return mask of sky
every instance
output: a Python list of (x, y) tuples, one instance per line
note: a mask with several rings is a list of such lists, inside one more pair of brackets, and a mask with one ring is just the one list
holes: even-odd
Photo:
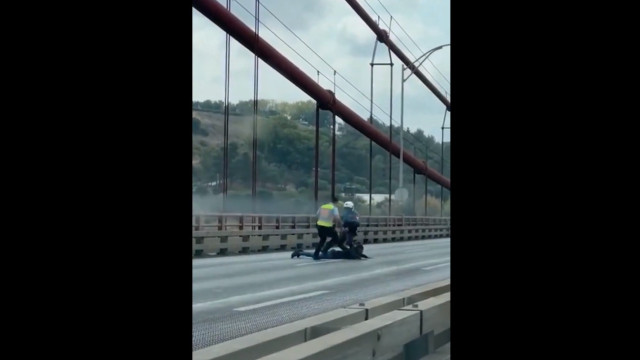
[[(371, 63), (376, 36), (344, 0), (260, 0), (260, 36), (314, 80), (318, 80), (317, 70), (321, 73), (319, 82), (325, 88), (334, 89), (334, 71), (336, 97), (365, 119), (369, 116), (371, 85)], [(387, 31), (391, 22), (391, 39), (410, 59), (415, 60), (429, 50), (441, 45), (450, 44), (450, 0), (357, 0), (375, 21), (380, 15), (380, 27)], [(193, 73), (192, 92), (194, 101), (224, 100), (225, 32), (192, 7), (192, 49)], [(443, 118), (446, 126), (450, 126), (451, 114), (445, 114), (444, 104), (416, 77), (412, 76), (404, 82), (404, 128), (419, 129), (441, 141)], [(390, 113), (395, 127), (401, 123), (401, 108), (402, 62), (392, 53), (393, 82), (390, 90), (390, 66), (374, 66), (373, 115), (388, 124)], [(254, 92), (254, 55), (231, 37), (230, 101), (252, 100)], [(290, 102), (310, 100), (310, 97), (266, 64), (259, 61), (258, 98)], [(432, 53), (424, 63), (421, 71), (438, 89), (450, 99), (450, 45)], [(254, 30), (255, 0), (231, 0), (231, 12)], [(389, 63), (389, 53), (384, 43), (378, 43), (374, 61)], [(445, 129), (444, 140), (449, 142), (449, 130)], [(219, 0), (225, 7), (227, 0)]]

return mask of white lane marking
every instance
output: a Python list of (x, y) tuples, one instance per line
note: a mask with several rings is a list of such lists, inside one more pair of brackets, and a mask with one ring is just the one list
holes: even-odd
[[(292, 291), (305, 291), (312, 290), (325, 285), (330, 285), (335, 283), (335, 279), (331, 278), (330, 279), (282, 288), (264, 291), (264, 292), (245, 294), (222, 299), (193, 304), (191, 310), (196, 311), (207, 310), (208, 306), (228, 303), (235, 303), (261, 297), (266, 297), (278, 294), (282, 294)], [(352, 281), (368, 278), (380, 274), (390, 273), (396, 271), (440, 262), (450, 260), (448, 256), (447, 258), (443, 258), (423, 261), (378, 269), (368, 272), (351, 275), (347, 278)]]
[(296, 266), (302, 266), (318, 264), (334, 262), (340, 261), (342, 260), (323, 260), (315, 261), (308, 263), (297, 264)]
[(436, 265), (424, 268), (421, 269), (423, 270), (428, 270), (439, 267), (446, 266), (450, 265), (450, 262), (447, 262), (447, 263)]
[(318, 295), (329, 292), (330, 291), (318, 291), (314, 292), (283, 298), (265, 302), (258, 304), (232, 309), (238, 311), (244, 311), (258, 308), (271, 305), (289, 301), (310, 297)]

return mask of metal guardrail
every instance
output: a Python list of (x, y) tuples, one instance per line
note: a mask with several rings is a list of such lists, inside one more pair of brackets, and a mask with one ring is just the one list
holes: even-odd
[[(315, 215), (271, 214), (197, 214), (193, 216), (192, 231), (192, 255), (215, 254), (221, 255), (241, 253), (260, 252), (275, 250), (290, 250), (298, 248), (314, 248), (318, 240)], [(442, 217), (407, 216), (361, 216), (357, 239), (365, 244), (448, 237), (450, 236), (450, 218)]]

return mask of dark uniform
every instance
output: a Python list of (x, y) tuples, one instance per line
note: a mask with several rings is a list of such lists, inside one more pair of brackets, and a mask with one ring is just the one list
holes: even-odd
[(342, 237), (341, 241), (343, 244), (346, 240), (346, 245), (353, 248), (353, 240), (357, 233), (358, 228), (360, 224), (359, 221), (359, 215), (354, 209), (347, 208), (342, 216), (343, 226), (343, 230), (341, 236)]
[[(352, 259), (352, 260), (364, 258), (370, 258), (363, 253), (363, 247), (361, 244), (357, 244), (357, 245), (346, 250), (338, 250), (332, 249), (327, 252), (323, 252), (318, 259)], [(291, 258), (296, 257), (304, 256), (309, 257), (315, 257), (311, 252), (302, 251), (300, 250), (296, 250), (291, 254)]]

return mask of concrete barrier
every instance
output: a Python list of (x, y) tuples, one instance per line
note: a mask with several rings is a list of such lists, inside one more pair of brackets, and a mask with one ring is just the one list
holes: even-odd
[(300, 359), (313, 360), (352, 359), (356, 360), (373, 359), (416, 359), (436, 353), (436, 350), (449, 342), (450, 312), (450, 293), (445, 293), (440, 295), (397, 310), (380, 315), (370, 320), (350, 326), (321, 337), (260, 358), (262, 360), (287, 360)]
[[(445, 300), (425, 302), (448, 294), (450, 287), (450, 279), (406, 290), (396, 294), (375, 299), (345, 308), (336, 310), (251, 334), (193, 352), (193, 360), (255, 359), (278, 353), (283, 359), (298, 358), (295, 352), (314, 354), (318, 352), (322, 354), (317, 356), (338, 356), (350, 346), (354, 346), (371, 356), (373, 350), (377, 353), (376, 358), (388, 353), (396, 357), (406, 351), (404, 345), (416, 339), (421, 339), (423, 329), (428, 330), (425, 339), (418, 341), (407, 350), (419, 354), (424, 354), (437, 348), (436, 340), (441, 342), (448, 339), (448, 306), (446, 313), (439, 318), (438, 311), (446, 308), (431, 309), (435, 306), (440, 306)], [(309, 348), (305, 347), (301, 350), (297, 346), (321, 339), (323, 345), (313, 345)], [(373, 342), (370, 335), (373, 328), (380, 333)], [(350, 335), (347, 345), (343, 344), (344, 330)], [(339, 332), (341, 338), (326, 337)], [(426, 340), (431, 347), (424, 350)], [(322, 346), (335, 349), (321, 350)], [(352, 357), (334, 357), (350, 359)], [(296, 349), (286, 353), (281, 352)], [(358, 330), (352, 334), (353, 329)]]
[(368, 320), (385, 313), (422, 300), (445, 293), (450, 291), (450, 280), (446, 279), (441, 281), (406, 290), (399, 293), (378, 298), (365, 302), (363, 302), (347, 307), (351, 309), (366, 309), (366, 319)]
[(403, 351), (403, 345), (411, 340), (420, 336), (420, 313), (395, 310), (370, 320), (356, 324), (313, 340), (261, 358), (265, 360), (291, 360), (295, 359), (324, 360), (339, 359), (360, 360), (385, 357), (394, 355)]
[(255, 359), (296, 345), (340, 329), (348, 325), (357, 323), (365, 320), (365, 309), (338, 309), (333, 311), (304, 319), (244, 336), (193, 352), (192, 360), (214, 360)]
[(419, 312), (421, 317), (420, 337), (414, 339), (404, 346), (404, 352), (408, 358), (416, 359), (433, 354), (440, 348), (450, 342), (450, 294), (449, 292), (421, 301), (399, 309), (399, 311), (408, 311)]

